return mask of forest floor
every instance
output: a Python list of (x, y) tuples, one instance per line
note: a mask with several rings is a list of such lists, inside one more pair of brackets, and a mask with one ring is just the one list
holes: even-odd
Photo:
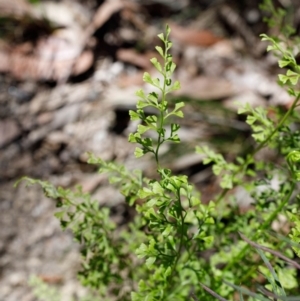
[[(194, 154), (194, 146), (205, 143), (212, 145), (229, 159), (245, 152), (245, 141), (251, 141), (249, 128), (236, 113), (237, 106), (236, 101), (253, 105), (289, 107), (291, 100), (287, 93), (276, 84), (278, 67), (275, 58), (265, 52), (266, 44), (260, 42), (259, 34), (270, 31), (262, 21), (263, 15), (258, 7), (258, 1), (195, 1), (139, 0), (40, 1), (34, 5), (24, 0), (0, 1), (0, 228), (0, 301), (31, 301), (36, 300), (28, 283), (29, 278), (34, 275), (51, 285), (58, 286), (63, 295), (63, 300), (84, 295), (85, 291), (76, 281), (76, 273), (80, 268), (79, 246), (73, 242), (71, 233), (62, 231), (58, 222), (53, 215), (56, 203), (44, 197), (39, 187), (27, 188), (22, 184), (13, 189), (14, 182), (24, 175), (46, 180), (64, 187), (80, 185), (104, 206), (111, 207), (114, 219), (126, 219), (128, 212), (121, 195), (107, 185), (107, 178), (96, 173), (96, 169), (86, 163), (86, 152), (92, 152), (103, 159), (121, 162), (130, 167), (140, 168), (150, 175), (153, 171), (151, 161), (148, 157), (136, 161), (133, 156), (134, 145), (127, 143), (127, 135), (136, 125), (129, 120), (128, 109), (134, 109), (136, 100), (135, 91), (140, 88), (150, 89), (142, 80), (143, 72), (156, 73), (148, 60), (156, 55), (153, 48), (160, 43), (156, 35), (163, 31), (167, 22), (171, 28), (172, 52), (178, 67), (174, 75), (181, 83), (182, 89), (171, 97), (171, 101), (180, 99), (186, 102), (185, 119), (181, 121), (180, 137), (183, 143), (179, 146), (169, 146), (162, 150), (162, 161), (177, 172), (187, 174), (194, 185), (202, 192), (203, 200), (208, 201), (211, 195), (217, 191), (218, 185), (209, 167), (203, 166), (201, 155)], [(245, 201), (244, 191), (234, 191), (236, 195)], [(299, 16), (299, 5), (294, 7), (295, 15)], [(295, 26), (300, 25), (300, 20), (295, 19)]]

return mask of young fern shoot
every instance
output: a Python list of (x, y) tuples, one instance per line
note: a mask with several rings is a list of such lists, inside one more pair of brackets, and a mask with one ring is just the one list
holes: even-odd
[[(167, 94), (180, 88), (180, 84), (179, 81), (172, 82), (172, 76), (175, 70), (176, 66), (169, 51), (173, 44), (169, 40), (170, 29), (167, 25), (166, 31), (166, 35), (160, 33), (158, 36), (162, 41), (165, 47), (156, 46), (156, 49), (163, 61), (163, 67), (161, 64), (155, 57), (150, 60), (156, 69), (163, 77), (162, 81), (158, 78), (152, 78), (148, 72), (144, 72), (143, 80), (157, 89), (160, 94), (154, 91), (146, 95), (142, 89), (137, 91), (136, 94), (139, 98), (137, 105), (137, 111), (130, 111), (129, 113), (132, 120), (140, 120), (142, 124), (139, 125), (135, 134), (131, 133), (129, 136), (129, 142), (141, 144), (142, 148), (137, 147), (135, 151), (135, 156), (140, 157), (149, 152), (154, 154), (158, 168), (159, 166), (159, 150), (162, 144), (167, 141), (180, 142), (180, 140), (177, 133), (180, 127), (178, 124), (171, 124), (170, 133), (169, 138), (167, 135), (165, 125), (167, 119), (173, 115), (180, 117), (183, 117), (183, 113), (180, 109), (184, 106), (184, 102), (177, 103), (172, 111), (169, 112), (168, 103), (166, 98)], [(158, 136), (157, 142), (155, 145), (152, 139), (147, 137), (142, 139), (142, 137), (148, 130), (152, 130), (156, 132)], [(147, 107), (152, 107), (156, 109), (158, 113), (158, 117), (154, 115), (147, 116), (144, 110)]]
[[(143, 78), (145, 82), (153, 86), (160, 93), (152, 92), (146, 95), (143, 90), (137, 91), (138, 100), (137, 111), (130, 111), (131, 120), (140, 120), (141, 122), (135, 134), (130, 134), (129, 141), (141, 145), (135, 149), (135, 156), (140, 157), (147, 153), (152, 153), (156, 161), (159, 180), (151, 180), (138, 192), (138, 196), (146, 201), (138, 209), (145, 219), (150, 233), (148, 243), (143, 243), (137, 251), (138, 256), (146, 259), (146, 264), (150, 271), (154, 272), (147, 281), (141, 280), (139, 286), (139, 292), (132, 293), (132, 301), (145, 300), (145, 295), (151, 300), (183, 300), (187, 297), (193, 281), (190, 279), (197, 279), (197, 271), (191, 275), (191, 269), (186, 273), (182, 272), (188, 265), (198, 267), (195, 253), (201, 244), (209, 244), (213, 238), (206, 234), (203, 225), (213, 223), (210, 213), (213, 209), (213, 204), (204, 207), (199, 200), (193, 193), (193, 187), (189, 184), (186, 176), (178, 176), (172, 175), (171, 170), (162, 167), (159, 160), (159, 148), (166, 142), (180, 143), (180, 139), (178, 135), (179, 125), (171, 122), (169, 134), (167, 134), (166, 123), (171, 116), (184, 117), (181, 109), (184, 105), (183, 101), (176, 104), (170, 111), (167, 99), (167, 94), (180, 88), (178, 80), (173, 83), (172, 78), (176, 66), (169, 51), (172, 45), (169, 39), (170, 29), (167, 25), (165, 34), (158, 35), (163, 42), (164, 48), (157, 46), (156, 48), (163, 61), (163, 65), (155, 58), (151, 59), (152, 63), (163, 78), (162, 82), (157, 78), (152, 78), (149, 73), (145, 73)], [(148, 106), (156, 109), (158, 114), (147, 116), (144, 110)], [(151, 130), (156, 132), (157, 138), (156, 142), (144, 135)], [(184, 282), (181, 278), (182, 274), (187, 277)]]

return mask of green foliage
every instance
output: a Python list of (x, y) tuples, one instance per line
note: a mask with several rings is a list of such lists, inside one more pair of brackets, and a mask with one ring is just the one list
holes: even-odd
[[(120, 190), (129, 206), (133, 206), (137, 212), (136, 218), (121, 229), (111, 219), (109, 209), (101, 206), (79, 187), (74, 191), (58, 188), (46, 182), (27, 178), (23, 179), (30, 185), (37, 183), (43, 188), (46, 195), (57, 200), (58, 210), (56, 214), (63, 228), (71, 229), (76, 240), (82, 244), (83, 265), (79, 275), (84, 285), (97, 290), (101, 296), (101, 300), (166, 301), (197, 300), (205, 301), (216, 300), (231, 300), (236, 293), (240, 300), (282, 300), (297, 300), (287, 294), (299, 294), (299, 282), (296, 277), (297, 264), (293, 260), (295, 252), (299, 257), (300, 229), (298, 183), (300, 176), (299, 132), (294, 123), (299, 120), (295, 110), (298, 104), (300, 95), (295, 86), (300, 75), (300, 69), (290, 48), (277, 39), (263, 35), (263, 39), (272, 43), (268, 49), (279, 53), (279, 66), (292, 68), (278, 78), (282, 85), (286, 85), (295, 99), (290, 108), (285, 112), (277, 110), (275, 116), (269, 118), (268, 109), (254, 108), (247, 104), (239, 110), (239, 114), (247, 114), (246, 121), (252, 129), (255, 147), (252, 152), (236, 158), (235, 162), (228, 162), (225, 156), (217, 153), (204, 144), (197, 147), (196, 152), (206, 155), (203, 164), (210, 164), (223, 190), (208, 203), (202, 203), (200, 195), (189, 182), (187, 176), (173, 174), (171, 170), (161, 166), (159, 148), (165, 143), (181, 143), (178, 134), (180, 124), (168, 122), (183, 117), (183, 101), (171, 106), (166, 98), (169, 93), (180, 88), (179, 82), (173, 80), (173, 73), (176, 67), (170, 52), (172, 44), (169, 40), (170, 29), (167, 25), (165, 34), (158, 35), (164, 45), (156, 47), (163, 63), (155, 59), (150, 60), (162, 78), (153, 78), (146, 72), (143, 80), (153, 87), (153, 92), (147, 94), (142, 90), (137, 91), (137, 110), (129, 112), (131, 120), (141, 121), (135, 132), (129, 135), (129, 142), (138, 144), (134, 154), (138, 158), (148, 153), (155, 159), (157, 174), (155, 178), (148, 179), (138, 170), (130, 170), (113, 162), (106, 162), (90, 154), (88, 163), (100, 166), (99, 173), (109, 173), (110, 182)], [(242, 187), (252, 198), (252, 208), (242, 214), (236, 199), (227, 195), (237, 186)], [(264, 148), (271, 148), (278, 153), (280, 166), (271, 161), (257, 162), (255, 155)], [(291, 228), (288, 239), (278, 238), (271, 234), (275, 224), (283, 217)], [(276, 11), (269, 1), (265, 1), (264, 9), (269, 8), (276, 18), (282, 17), (282, 11)], [(258, 284), (258, 265), (265, 280)], [(154, 112), (151, 116), (143, 110), (150, 106)]]
[[(269, 27), (277, 29), (278, 33), (280, 33), (286, 38), (290, 38), (296, 31), (296, 30), (293, 26), (292, 13), (293, 15), (293, 7), (290, 8), (292, 9), (285, 9), (278, 7), (277, 8), (274, 4), (272, 0), (265, 0), (261, 3), (260, 7), (261, 11), (265, 13), (264, 21), (268, 24)], [(277, 35), (276, 39), (278, 40), (281, 38)]]
[[(31, 276), (29, 280), (29, 284), (32, 288), (33, 294), (38, 300), (43, 301), (62, 301), (63, 299), (62, 295), (57, 288), (47, 284), (37, 276)], [(70, 301), (94, 301), (96, 297), (92, 294), (88, 294), (83, 297), (79, 298), (73, 298), (67, 299)]]
[(55, 288), (46, 284), (39, 278), (35, 276), (31, 276), (29, 280), (29, 284), (33, 289), (33, 293), (35, 297), (42, 301), (61, 301), (62, 299), (60, 292)]

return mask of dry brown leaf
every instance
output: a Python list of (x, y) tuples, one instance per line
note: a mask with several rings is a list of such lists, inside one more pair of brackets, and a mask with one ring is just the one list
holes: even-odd
[(128, 63), (129, 63), (144, 69), (147, 69), (151, 67), (151, 63), (149, 61), (148, 57), (137, 52), (136, 50), (132, 49), (122, 49), (122, 48), (118, 50), (116, 54), (118, 60)]
[(235, 95), (235, 90), (232, 84), (228, 81), (221, 78), (200, 76), (194, 79), (187, 81), (181, 81), (181, 89), (175, 95), (182, 95), (197, 99), (207, 100), (212, 99), (221, 99)]
[(10, 49), (6, 47), (0, 47), (0, 72), (9, 72), (16, 78), (20, 80), (28, 79), (41, 80), (51, 80), (60, 81), (66, 79), (71, 75), (77, 75), (85, 71), (90, 68), (93, 62), (93, 55), (91, 51), (87, 50), (80, 54), (80, 50), (77, 45), (71, 45), (67, 43), (61, 43), (58, 39), (56, 46), (53, 39), (50, 38), (39, 42), (36, 49), (32, 52), (29, 52), (30, 48), (20, 45), (16, 48)]
[(86, 30), (86, 34), (87, 36), (91, 36), (94, 31), (99, 28), (115, 13), (121, 10), (124, 6), (124, 4), (122, 0), (106, 0), (97, 10), (95, 14), (91, 23)]
[(150, 25), (146, 23), (144, 17), (143, 19), (143, 14), (141, 14), (139, 13), (143, 10), (142, 9), (138, 4), (131, 1), (127, 1), (124, 3), (124, 7), (121, 12), (121, 18), (133, 24), (135, 28), (141, 31), (146, 31), (149, 26)]
[(94, 60), (94, 56), (92, 51), (88, 50), (82, 52), (78, 58), (76, 60), (72, 70), (72, 74), (74, 75), (78, 75), (88, 70), (92, 65)]
[(171, 39), (172, 39), (176, 40), (182, 44), (194, 45), (199, 46), (209, 46), (213, 45), (222, 40), (224, 40), (222, 38), (215, 35), (210, 31), (206, 30), (198, 30), (190, 28), (186, 28), (178, 25), (174, 23), (170, 23), (171, 33)]
[[(55, 30), (53, 34), (47, 38), (39, 39), (35, 46), (30, 42), (11, 47), (0, 45), (0, 72), (9, 72), (16, 78), (21, 80), (25, 79), (44, 80), (65, 81), (72, 75), (77, 75), (89, 69), (93, 62), (93, 53), (89, 50), (84, 50), (89, 43), (92, 33), (101, 26), (115, 13), (125, 8), (132, 10), (137, 9), (125, 0), (106, 0), (97, 10), (91, 23), (85, 30), (83, 34), (79, 37), (77, 32), (70, 28)], [(30, 14), (32, 9), (31, 5), (24, 0), (13, 0), (8, 4), (6, 0), (0, 0), (0, 9), (6, 12), (14, 13), (14, 5), (18, 5), (23, 14)], [(140, 56), (137, 58), (138, 53), (125, 54), (124, 60), (133, 63), (142, 68), (146, 69), (150, 67), (149, 56)], [(15, 14), (21, 14), (17, 9)], [(124, 56), (121, 51), (121, 57)]]
[(139, 86), (143, 85), (143, 71), (140, 71), (135, 74), (131, 75), (121, 75), (118, 79), (117, 83), (119, 87), (124, 88), (126, 88), (132, 86)]
[(39, 275), (38, 277), (44, 282), (50, 284), (58, 284), (63, 282), (63, 277), (59, 275)]
[(0, 0), (0, 15), (5, 16), (10, 15), (8, 16), (14, 15), (12, 16), (17, 16), (32, 15), (33, 13), (32, 6), (25, 0)]
[[(94, 16), (93, 20), (82, 36), (78, 39), (78, 34), (75, 33), (77, 38), (73, 39), (74, 33), (71, 28), (60, 30), (56, 30), (54, 34), (46, 38), (39, 39), (35, 47), (30, 43), (25, 43), (12, 47), (4, 46), (0, 43), (0, 72), (9, 72), (16, 78), (21, 80), (25, 79), (44, 80), (65, 81), (72, 75), (78, 75), (90, 68), (93, 62), (93, 53), (89, 50), (84, 50), (86, 45), (89, 43), (90, 37), (95, 30), (100, 27), (115, 13), (122, 9), (125, 2), (122, 0), (106, 0), (99, 8)], [(0, 13), (3, 12), (13, 14), (27, 14), (31, 13), (32, 7), (24, 0), (13, 0), (9, 2), (5, 0), (0, 0)], [(16, 5), (20, 10), (14, 10)]]
[(134, 49), (119, 49), (117, 52), (117, 59), (131, 64), (139, 67), (143, 69), (148, 69), (152, 67), (152, 63), (148, 60), (154, 57), (158, 57), (157, 53), (149, 52), (142, 54), (138, 52)]

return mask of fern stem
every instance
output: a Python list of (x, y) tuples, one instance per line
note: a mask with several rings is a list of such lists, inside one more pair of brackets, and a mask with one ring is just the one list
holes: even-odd
[(298, 94), (298, 95), (295, 99), (292, 105), (282, 118), (278, 124), (275, 128), (263, 142), (253, 151), (253, 156), (263, 148), (264, 148), (267, 143), (269, 142), (279, 129), (283, 126), (287, 119), (291, 114), (294, 110), (300, 98), (300, 94)]
[(182, 206), (180, 192), (180, 187), (177, 191), (178, 195), (178, 199), (177, 200), (180, 207), (180, 220), (181, 224), (180, 231), (180, 240), (178, 249), (176, 258), (170, 275), (170, 279), (173, 279), (176, 268), (179, 260), (181, 256), (181, 252), (183, 247), (184, 233), (184, 217), (182, 212), (184, 210)]
[(166, 100), (166, 83), (167, 79), (166, 68), (166, 62), (168, 53), (167, 49), (167, 45), (165, 41), (165, 49), (164, 58), (165, 56), (164, 63), (164, 72), (162, 73), (163, 77), (163, 86), (161, 90), (162, 94), (161, 104), (160, 111), (159, 130), (158, 135), (159, 133), (157, 147), (154, 153), (156, 162), (159, 169), (159, 160), (158, 156), (160, 147), (164, 141), (162, 138), (163, 129), (165, 117), (164, 111), (165, 113), (164, 104)]
[[(271, 224), (276, 218), (277, 216), (282, 210), (289, 201), (294, 191), (296, 185), (295, 181), (293, 181), (289, 192), (281, 203), (277, 208), (268, 218), (261, 226), (253, 236), (250, 240), (256, 240), (259, 236), (261, 232), (262, 231), (268, 228)], [(224, 270), (225, 271), (229, 270), (229, 269), (241, 260), (243, 259), (243, 258), (246, 254), (250, 246), (248, 243), (233, 260), (228, 264), (227, 265)], [(244, 280), (244, 276), (242, 280)]]

